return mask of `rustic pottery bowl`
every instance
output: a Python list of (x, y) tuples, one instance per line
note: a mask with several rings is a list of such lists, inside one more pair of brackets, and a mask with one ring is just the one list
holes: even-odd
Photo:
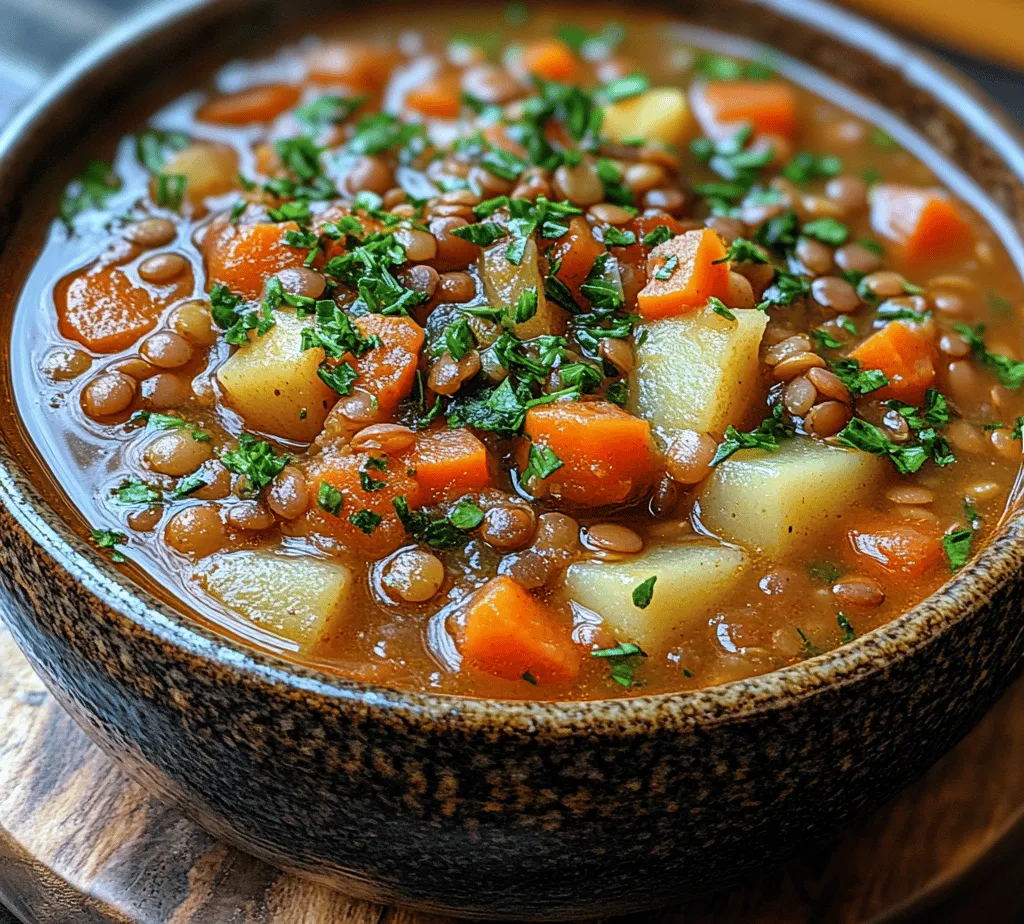
[[(58, 700), (128, 772), (220, 837), (287, 869), (333, 884), (355, 896), (477, 916), (560, 918), (634, 910), (718, 886), (830, 832), (892, 796), (960, 738), (1004, 689), (1024, 653), (1024, 517), (1015, 509), (973, 564), (916, 609), (840, 650), (771, 674), (695, 693), (584, 703), (487, 702), (397, 691), (341, 680), (291, 665), (214, 634), (163, 604), (90, 549), (41, 475), (28, 476), (30, 456), (5, 382), (0, 385), (0, 577), (10, 630)], [(0, 313), (8, 341), (14, 301), (33, 247), (32, 214), (53, 212), (55, 193), (80, 161), (69, 142), (113, 117), (138, 118), (183, 72), (188, 61), (215, 63), (242, 47), (239, 42), (298, 22), (314, 29), (324, 7), (291, 0), (218, 1), (167, 5), (134, 20), (75, 60), (0, 138)], [(977, 183), (997, 205), (1011, 234), (1024, 225), (1024, 152), (1000, 115), (928, 57), (867, 23), (811, 0), (688, 0), (685, 19), (762, 41), (850, 86), (906, 121)]]

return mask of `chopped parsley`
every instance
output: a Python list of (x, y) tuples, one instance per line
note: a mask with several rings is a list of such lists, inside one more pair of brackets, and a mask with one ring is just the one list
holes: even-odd
[(856, 639), (857, 634), (849, 619), (842, 611), (838, 611), (836, 618), (837, 624), (842, 631), (841, 644), (846, 644)]
[(670, 280), (679, 263), (679, 257), (674, 254), (669, 257), (655, 273), (655, 279), (662, 281)]
[(342, 492), (333, 486), (322, 480), (317, 491), (317, 502), (320, 509), (333, 516), (338, 516), (343, 507), (344, 499)]
[(451, 516), (434, 518), (422, 511), (412, 511), (405, 496), (395, 497), (392, 503), (399, 519), (410, 537), (431, 547), (440, 550), (461, 548), (466, 545), (466, 532), (474, 527), (463, 528), (456, 524), (455, 519), (465, 522), (476, 517), (470, 511), (457, 505)]
[(635, 607), (639, 609), (646, 609), (652, 601), (655, 585), (657, 580), (657, 576), (653, 576), (643, 581), (633, 589), (631, 596), (632, 602)]
[(953, 327), (965, 340), (971, 348), (976, 358), (985, 366), (994, 372), (1001, 383), (1007, 387), (1014, 389), (1018, 389), (1024, 386), (1024, 362), (991, 352), (986, 347), (984, 336), (986, 330), (985, 325), (978, 325), (975, 329), (963, 324), (957, 324)]
[(746, 433), (737, 431), (731, 424), (727, 427), (723, 439), (710, 463), (713, 468), (741, 449), (758, 449), (769, 452), (778, 451), (780, 439), (792, 437), (795, 429), (783, 419), (783, 406), (776, 405), (769, 416), (754, 430)]
[(221, 456), (222, 463), (231, 471), (245, 478), (245, 487), (248, 492), (255, 493), (270, 483), (290, 461), (290, 457), (286, 455), (277, 456), (269, 442), (258, 440), (244, 431), (238, 438), (238, 445), (236, 449), (224, 452)]
[(468, 531), (477, 527), (483, 522), (484, 516), (483, 510), (471, 500), (464, 498), (458, 502), (448, 515), (449, 522), (459, 530)]
[(652, 249), (660, 244), (673, 238), (676, 235), (666, 225), (657, 225), (643, 237), (642, 242), (644, 247)]
[(837, 440), (842, 444), (882, 457), (887, 457), (901, 474), (910, 474), (918, 471), (929, 458), (929, 450), (919, 442), (900, 444), (893, 443), (881, 429), (855, 416), (837, 435)]
[(831, 366), (834, 373), (853, 395), (865, 395), (891, 384), (888, 378), (882, 370), (870, 369), (862, 369), (858, 360), (850, 358), (840, 358), (832, 361)]
[(508, 230), (497, 223), (491, 222), (481, 222), (451, 229), (452, 234), (479, 247), (484, 248), (488, 247), (508, 234)]
[(630, 75), (617, 79), (603, 86), (599, 91), (601, 96), (608, 102), (614, 102), (642, 94), (650, 88), (650, 81), (644, 74), (635, 73)]
[(122, 181), (113, 171), (112, 165), (99, 159), (89, 160), (81, 174), (69, 183), (62, 196), (59, 210), (61, 218), (70, 229), (77, 216), (88, 210), (105, 208), (109, 198), (121, 189)]
[(729, 262), (738, 263), (747, 263), (766, 264), (770, 262), (767, 253), (756, 243), (744, 238), (737, 238), (732, 241), (724, 257), (713, 262), (717, 264)]
[(610, 666), (610, 678), (621, 686), (628, 688), (640, 685), (634, 676), (636, 669), (639, 665), (639, 659), (648, 657), (646, 653), (636, 644), (626, 642), (611, 648), (594, 650), (590, 654), (592, 658), (608, 659)]
[(964, 566), (970, 557), (973, 538), (973, 530), (965, 527), (954, 530), (943, 537), (943, 546), (950, 568), (950, 572), (956, 572)]
[(830, 178), (837, 176), (843, 172), (843, 163), (841, 159), (832, 155), (817, 155), (807, 152), (799, 152), (781, 171), (783, 176), (792, 182), (802, 185), (815, 179)]
[(844, 573), (836, 563), (829, 561), (823, 561), (821, 562), (809, 563), (806, 568), (809, 577), (821, 583), (830, 585), (836, 582)]
[(162, 490), (137, 479), (124, 481), (116, 490), (115, 495), (118, 503), (124, 505), (147, 505), (159, 503), (163, 500)]
[(736, 316), (721, 300), (713, 296), (708, 299), (707, 305), (713, 312), (731, 321), (737, 321)]
[(110, 549), (110, 560), (115, 563), (122, 563), (126, 561), (125, 556), (118, 550), (118, 546), (128, 543), (128, 537), (122, 532), (104, 529), (94, 529), (91, 533), (90, 539), (99, 549)]
[(340, 395), (344, 396), (351, 393), (353, 383), (359, 376), (359, 372), (346, 361), (334, 365), (325, 362), (320, 365), (317, 372), (318, 376), (327, 386)]
[(161, 172), (168, 155), (181, 150), (190, 143), (189, 135), (180, 131), (167, 131), (150, 128), (135, 137), (135, 147), (137, 160), (153, 175)]
[(556, 471), (563, 467), (563, 463), (556, 453), (548, 447), (531, 443), (529, 448), (528, 463), (521, 474), (524, 482), (534, 477), (540, 480), (546, 479)]
[(365, 338), (349, 316), (334, 300), (326, 299), (314, 302), (315, 326), (303, 328), (301, 336), (301, 349), (306, 350), (319, 347), (323, 349), (328, 357), (339, 359), (347, 354), (360, 357), (381, 345), (381, 339), (375, 335)]
[(381, 515), (367, 509), (362, 509), (353, 513), (349, 517), (349, 522), (367, 535), (372, 535), (382, 521)]
[(180, 174), (159, 173), (156, 177), (156, 190), (155, 201), (158, 206), (174, 211), (179, 210), (184, 199), (187, 183), (187, 176)]
[(620, 246), (630, 246), (637, 242), (636, 234), (630, 230), (623, 230), (614, 226), (610, 226), (604, 230), (604, 242), (607, 247)]
[(347, 121), (366, 101), (366, 96), (359, 96), (347, 98), (335, 95), (323, 95), (312, 101), (299, 107), (295, 111), (295, 117), (309, 127), (315, 130), (321, 130)]
[(846, 225), (833, 218), (821, 218), (803, 225), (802, 234), (807, 237), (813, 238), (830, 246), (837, 247), (841, 246), (847, 242), (850, 232)]

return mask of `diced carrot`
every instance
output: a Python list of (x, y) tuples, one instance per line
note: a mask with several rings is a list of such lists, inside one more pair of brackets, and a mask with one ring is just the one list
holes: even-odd
[(520, 62), (522, 69), (527, 73), (546, 80), (567, 82), (573, 80), (577, 72), (577, 59), (568, 45), (557, 39), (546, 39), (529, 44), (524, 48)]
[(233, 225), (226, 219), (216, 219), (210, 226), (202, 242), (209, 284), (222, 283), (234, 292), (251, 299), (260, 298), (266, 278), (284, 269), (301, 266), (307, 250), (287, 245), (284, 240), (285, 232), (299, 230), (295, 222), (241, 224)]
[[(418, 485), (415, 479), (408, 475), (406, 462), (382, 453), (353, 452), (346, 448), (335, 450), (329, 448), (310, 462), (306, 475), (310, 501), (305, 516), (305, 526), (311, 532), (337, 540), (347, 549), (368, 558), (378, 558), (393, 551), (406, 541), (406, 531), (397, 514), (394, 504), (395, 498), (406, 497), (411, 509), (417, 506)], [(341, 505), (336, 515), (321, 505), (321, 484), (325, 484), (341, 493)], [(385, 468), (372, 460), (384, 460)], [(325, 499), (329, 509), (331, 498), (329, 494)]]
[(197, 112), (197, 118), (202, 121), (230, 125), (243, 125), (254, 122), (268, 122), (295, 105), (299, 100), (301, 93), (299, 86), (284, 84), (272, 84), (253, 87), (233, 93), (218, 96), (205, 103)]
[(933, 336), (927, 329), (909, 322), (893, 321), (872, 335), (849, 355), (861, 364), (862, 368), (881, 370), (888, 378), (891, 384), (873, 393), (872, 397), (881, 400), (893, 399), (919, 406), (924, 398), (926, 390), (932, 385), (936, 376), (935, 361), (936, 356)]
[(360, 92), (379, 92), (388, 81), (391, 71), (402, 59), (401, 54), (393, 48), (361, 42), (330, 42), (311, 51), (307, 57), (308, 77), (315, 82), (331, 84), (342, 83)]
[(571, 640), (570, 628), (557, 623), (548, 607), (510, 577), (499, 576), (492, 579), (470, 597), (455, 628), (456, 640), (465, 667), (509, 679), (518, 679), (528, 672), (538, 683), (571, 681), (578, 675), (583, 655)]
[(458, 74), (451, 72), (445, 72), (412, 88), (405, 96), (405, 107), (428, 117), (447, 119), (458, 118), (461, 102), (461, 89)]
[[(704, 305), (710, 297), (724, 298), (728, 293), (729, 270), (727, 263), (718, 263), (726, 254), (725, 246), (716, 232), (708, 228), (686, 232), (660, 244), (652, 251), (648, 260), (647, 286), (638, 294), (638, 311), (646, 319), (663, 318), (694, 310)], [(671, 274), (665, 279), (658, 279), (659, 272)]]
[(113, 353), (129, 348), (142, 336), (154, 328), (161, 314), (168, 305), (192, 292), (193, 278), (190, 270), (172, 283), (162, 286), (145, 285), (134, 281), (126, 267), (99, 263), (65, 277), (56, 287), (55, 298), (60, 334), (80, 343), (88, 349), (100, 353)]
[(439, 429), (421, 433), (407, 458), (408, 464), (414, 471), (421, 490), (420, 500), (424, 503), (431, 503), (447, 497), (453, 498), (469, 492), (490, 486), (493, 482), (493, 468), (488, 450), (480, 440), (466, 429)]
[[(575, 504), (590, 506), (601, 506), (620, 503), (636, 495), (651, 483), (656, 473), (656, 460), (648, 423), (607, 402), (567, 402), (563, 401), (531, 408), (527, 413), (524, 432), (536, 446), (550, 449), (563, 464), (544, 481), (550, 494)], [(520, 449), (520, 471), (527, 465), (530, 446), (525, 443)]]
[(574, 297), (579, 298), (579, 287), (586, 279), (596, 258), (606, 251), (603, 245), (595, 239), (585, 218), (576, 215), (569, 221), (569, 231), (555, 243), (549, 257), (551, 264), (558, 263), (559, 267), (556, 276), (572, 290)]
[(686, 229), (679, 221), (671, 216), (664, 214), (634, 218), (621, 229), (634, 232), (636, 243), (624, 246), (613, 246), (611, 250), (621, 264), (628, 264), (634, 269), (629, 279), (623, 278), (624, 296), (627, 304), (633, 303), (639, 291), (646, 284), (646, 255), (651, 248), (643, 246), (644, 237), (658, 227), (663, 226), (667, 228), (674, 234), (682, 234)]
[(907, 522), (893, 523), (890, 519), (872, 518), (863, 525), (850, 530), (848, 536), (858, 565), (882, 575), (899, 575), (917, 578), (932, 569), (943, 558), (942, 536), (936, 531), (923, 524)]
[(402, 399), (408, 395), (412, 389), (424, 336), (423, 328), (412, 319), (374, 314), (356, 318), (355, 323), (364, 337), (378, 336), (382, 344), (357, 358), (347, 354), (345, 358), (360, 375), (354, 384), (377, 398), (379, 415), (383, 419), (391, 417)]
[(751, 125), (755, 134), (779, 135), (791, 139), (796, 136), (798, 128), (797, 102), (792, 89), (786, 84), (775, 81), (712, 81), (702, 85), (696, 85), (693, 92), (693, 109), (705, 132), (713, 137), (729, 136), (745, 124)]
[(896, 184), (880, 184), (871, 190), (871, 224), (877, 234), (896, 244), (904, 261), (917, 263), (962, 253), (973, 242), (973, 234), (970, 226), (961, 215), (956, 205), (943, 193), (937, 190)]

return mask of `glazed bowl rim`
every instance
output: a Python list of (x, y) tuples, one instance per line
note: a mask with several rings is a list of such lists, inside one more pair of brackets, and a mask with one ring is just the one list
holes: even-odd
[[(490, 699), (408, 690), (350, 680), (296, 663), (220, 634), (149, 594), (78, 536), (27, 479), (24, 491), (10, 470), (22, 468), (6, 446), (0, 463), (0, 503), (41, 550), (128, 629), (140, 630), (189, 657), (191, 667), (275, 691), (317, 697), (322, 703), (399, 712), (412, 721), (465, 725), (490, 724), (497, 718), (505, 729), (612, 735), (642, 734), (653, 726), (691, 730), (783, 708), (824, 689), (848, 684), (885, 670), (972, 614), (1024, 564), (1024, 511), (1015, 509), (972, 562), (926, 599), (888, 623), (830, 652), (771, 672), (709, 688), (615, 699), (542, 701)], [(830, 41), (853, 47), (901, 74), (907, 82), (955, 113), (973, 134), (995, 151), (1019, 185), (1024, 185), (1024, 149), (1012, 121), (983, 92), (929, 52), (860, 17), (820, 0), (743, 0), (783, 19), (795, 20), (825, 33)], [(245, 4), (245, 0), (164, 0), (135, 14), (81, 51), (49, 80), (0, 133), (0, 185), (9, 159), (42, 128), (56, 106), (88, 85), (104, 67), (129, 54), (136, 43), (157, 40), (194, 17), (216, 19)]]

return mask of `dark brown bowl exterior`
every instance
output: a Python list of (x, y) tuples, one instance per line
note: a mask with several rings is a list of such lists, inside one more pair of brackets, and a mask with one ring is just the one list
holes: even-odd
[[(1005, 687), (1024, 655), (1024, 521), (1016, 512), (974, 563), (936, 595), (899, 620), (835, 652), (774, 674), (692, 694), (596, 703), (537, 704), (488, 702), (397, 692), (330, 678), (290, 666), (210, 633), (148, 596), (72, 532), (39, 495), (7, 445), (0, 444), (0, 587), (12, 605), (11, 632), (59, 701), (126, 770), (219, 836), (283, 867), (334, 884), (356, 896), (475, 916), (555, 919), (637, 910), (718, 886), (813, 839), (826, 837), (850, 817), (880, 804), (922, 771), (966, 732)], [(1024, 156), (1011, 133), (972, 96), (918, 53), (860, 21), (813, 2), (709, 0), (686, 5), (687, 19), (759, 38), (850, 83), (916, 126), (978, 182), (1020, 228)], [(184, 56), (185, 46), (226, 40), (234, 28), (257, 33), (302, 12), (298, 3), (222, 1), (170, 13), (160, 9), (80, 62), (0, 142), (0, 226), (8, 248), (30, 172), (48, 170), (54, 146), (138, 75)], [(14, 293), (3, 293), (0, 308), (10, 314)]]

